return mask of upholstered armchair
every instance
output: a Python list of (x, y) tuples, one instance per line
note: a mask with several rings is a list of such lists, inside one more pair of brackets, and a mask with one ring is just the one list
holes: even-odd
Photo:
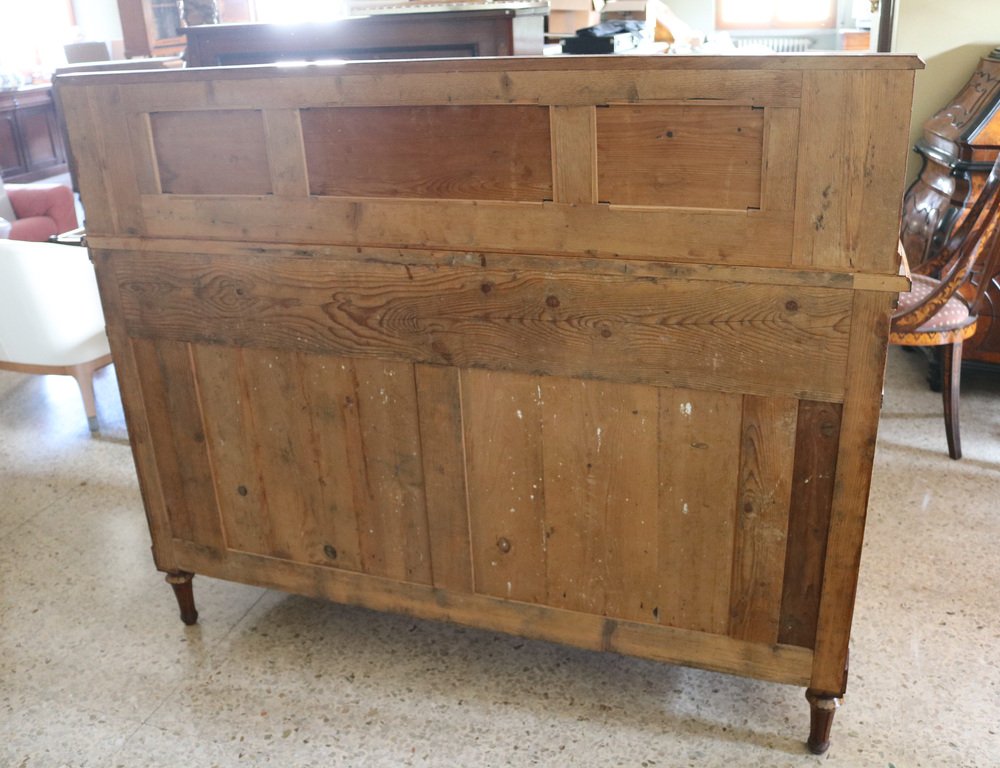
[(68, 187), (60, 185), (9, 185), (5, 187), (0, 177), (0, 218), (7, 219), (11, 225), (8, 237), (13, 240), (36, 241), (46, 241), (52, 235), (77, 229), (78, 223), (73, 193)]

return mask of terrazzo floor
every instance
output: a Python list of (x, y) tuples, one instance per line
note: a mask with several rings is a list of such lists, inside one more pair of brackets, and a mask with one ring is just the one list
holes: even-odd
[(178, 620), (172, 593), (155, 570), (112, 372), (98, 376), (101, 436), (90, 438), (73, 381), (0, 372), (0, 766), (18, 768), (61, 766), (620, 766), (984, 766), (1000, 765), (1000, 377), (967, 374), (962, 398), (965, 458), (955, 463), (946, 456), (939, 398), (925, 388), (920, 358), (892, 349), (890, 360), (856, 614), (848, 695), (834, 725), (833, 746), (823, 758), (804, 751), (809, 710), (800, 689), (345, 607), (199, 577), (195, 581), (201, 624), (186, 629)]

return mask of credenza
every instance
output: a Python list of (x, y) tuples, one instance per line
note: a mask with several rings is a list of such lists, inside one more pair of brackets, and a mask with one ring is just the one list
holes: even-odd
[(193, 573), (580, 646), (804, 686), (811, 705), (810, 749), (822, 753), (847, 676), (848, 647), (875, 443), (889, 318), (900, 288), (897, 239), (915, 58), (904, 56), (593, 57), (350, 63), (337, 67), (253, 67), (69, 76), (61, 91), (88, 218), (88, 240), (99, 283), (157, 565), (174, 588), (184, 622), (195, 622)]

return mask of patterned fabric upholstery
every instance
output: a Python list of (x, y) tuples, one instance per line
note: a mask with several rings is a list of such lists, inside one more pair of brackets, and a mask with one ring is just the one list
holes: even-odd
[[(941, 309), (920, 327), (916, 329), (917, 333), (928, 333), (949, 331), (957, 329), (967, 325), (971, 322), (969, 308), (959, 297), (953, 296)], [(910, 291), (899, 295), (899, 312), (908, 311), (922, 302), (941, 284), (939, 280), (915, 273), (912, 277), (912, 287)]]

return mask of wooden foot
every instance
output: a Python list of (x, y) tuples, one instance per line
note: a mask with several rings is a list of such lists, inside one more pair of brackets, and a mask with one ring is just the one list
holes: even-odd
[(840, 699), (836, 696), (809, 689), (806, 692), (806, 697), (809, 702), (811, 710), (809, 739), (807, 743), (810, 751), (817, 755), (825, 753), (830, 745), (830, 735), (835, 712), (840, 706)]
[(182, 621), (187, 625), (193, 625), (197, 622), (198, 616), (194, 601), (192, 585), (193, 574), (181, 571), (167, 573), (166, 580), (172, 587), (178, 604)]

